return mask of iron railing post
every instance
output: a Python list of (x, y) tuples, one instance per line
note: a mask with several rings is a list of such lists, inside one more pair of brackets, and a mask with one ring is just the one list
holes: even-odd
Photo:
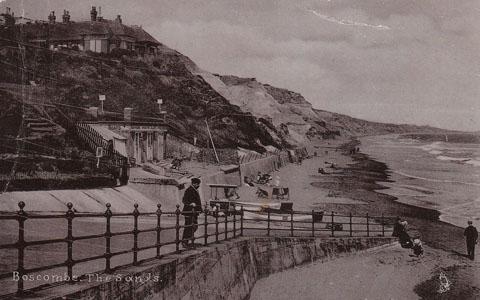
[(209, 205), (205, 204), (204, 215), (204, 245), (207, 245), (208, 243), (208, 210), (208, 206)]
[(313, 238), (315, 235), (315, 230), (314, 215), (314, 210), (312, 210), (311, 213), (312, 218), (311, 227), (312, 232), (311, 233)]
[(349, 229), (350, 233), (350, 237), (354, 236), (353, 235), (352, 222), (352, 214), (350, 211), (349, 216), (349, 225), (350, 231)]
[(138, 263), (138, 219), (139, 215), (138, 204), (136, 203), (134, 204), (134, 208), (133, 215), (134, 219), (133, 238), (133, 265), (137, 265)]
[(267, 208), (267, 236), (270, 236), (270, 218), (271, 218), (270, 214), (270, 210), (271, 209)]
[(370, 235), (369, 228), (369, 216), (367, 212), (366, 216), (366, 220), (367, 224), (366, 222), (367, 230), (367, 237), (371, 236)]
[(331, 215), (331, 236), (334, 237), (334, 225), (335, 227), (334, 218), (334, 213), (332, 210)]
[(17, 243), (18, 247), (17, 268), (18, 275), (19, 277), (17, 283), (17, 295), (23, 295), (24, 289), (24, 281), (23, 276), (25, 272), (24, 263), (25, 241), (25, 222), (27, 218), (27, 214), (24, 210), (25, 204), (22, 200), (18, 203), (18, 207), (21, 209), (17, 212), (18, 216), (19, 227), (18, 236), (18, 241)]
[(243, 236), (243, 231), (244, 227), (243, 229), (244, 225), (243, 227), (244, 216), (244, 212), (243, 205), (241, 207), (241, 211), (240, 226), (240, 236)]
[[(199, 226), (194, 223), (196, 216), (195, 211), (195, 207), (192, 207), (191, 216), (190, 214), (191, 221), (190, 228), (191, 236), (191, 240), (192, 246), (194, 249), (195, 245), (195, 226)], [(197, 221), (198, 223), (198, 218)]]
[(106, 233), (105, 231), (106, 247), (105, 256), (106, 262), (105, 273), (111, 273), (111, 239), (112, 235), (111, 230), (111, 219), (112, 215), (111, 208), (110, 210), (111, 204), (109, 203), (105, 203), (107, 208), (104, 214), (106, 218)]
[(66, 263), (67, 267), (67, 274), (69, 283), (73, 283), (73, 267), (74, 263), (73, 258), (73, 225), (74, 211), (72, 210), (73, 206), (72, 202), (68, 202), (67, 205), (68, 211), (66, 212), (67, 224), (67, 238), (66, 236), (67, 244), (67, 259)]
[(233, 238), (236, 238), (236, 212), (237, 214), (236, 206), (234, 206), (233, 213)]
[(156, 252), (156, 257), (159, 258), (161, 257), (161, 244), (160, 246), (161, 240), (161, 214), (162, 216), (161, 204), (157, 204), (157, 209), (156, 213), (157, 217), (156, 238), (156, 245), (157, 243)]
[(225, 220), (224, 221), (224, 237), (226, 241), (228, 238), (228, 216), (229, 210), (227, 209), (229, 208), (225, 209), (224, 216)]
[(294, 213), (293, 208), (290, 212), (290, 234), (292, 238), (294, 235), (294, 230), (293, 217)]
[(215, 240), (217, 244), (219, 240), (219, 235), (218, 228), (219, 224), (218, 217), (218, 206), (217, 208), (214, 213), (215, 213)]
[(176, 237), (175, 242), (176, 246), (176, 250), (177, 254), (180, 250), (179, 248), (180, 242), (180, 208), (179, 210), (180, 205), (178, 203), (176, 206), (175, 216), (176, 214), (176, 223), (175, 227), (176, 233)]
[(386, 236), (385, 235), (385, 225), (384, 216), (383, 212), (381, 217), (382, 233), (382, 237)]

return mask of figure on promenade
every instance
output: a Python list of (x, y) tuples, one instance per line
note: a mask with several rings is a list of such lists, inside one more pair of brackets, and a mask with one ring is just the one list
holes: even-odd
[(198, 216), (202, 211), (200, 195), (198, 191), (201, 181), (197, 178), (192, 178), (190, 187), (187, 188), (184, 194), (182, 201), (184, 205), (182, 212), (185, 218), (184, 228), (182, 240), (182, 244), (185, 248), (189, 246), (189, 241), (193, 240), (194, 234), (198, 227)]
[(402, 226), (400, 217), (397, 217), (394, 226), (392, 234), (393, 237), (399, 237), (400, 235), (400, 233), (403, 229), (403, 224)]
[(412, 248), (413, 244), (413, 242), (410, 236), (407, 231), (407, 225), (408, 225), (407, 221), (404, 221), (400, 223), (402, 225), (402, 229), (400, 230), (398, 238), (402, 248)]
[(467, 251), (468, 257), (472, 260), (474, 260), (475, 248), (475, 244), (477, 243), (478, 237), (478, 232), (476, 228), (472, 225), (472, 221), (468, 221), (468, 225), (465, 230), (464, 233), (465, 239), (466, 237)]

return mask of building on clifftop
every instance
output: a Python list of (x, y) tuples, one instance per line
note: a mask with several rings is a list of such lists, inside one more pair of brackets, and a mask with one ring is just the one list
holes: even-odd
[(120, 15), (114, 20), (108, 20), (100, 17), (95, 5), (90, 10), (90, 20), (77, 22), (71, 21), (71, 16), (69, 11), (64, 10), (61, 22), (57, 22), (57, 17), (53, 10), (48, 17), (48, 22), (42, 21), (29, 22), (24, 24), (18, 24), (18, 32), (21, 32), (21, 38), (27, 42), (36, 44), (53, 50), (57, 48), (64, 48), (82, 51), (90, 51), (98, 53), (110, 53), (116, 49), (120, 49), (133, 51), (140, 55), (153, 55), (157, 53), (160, 43), (140, 26), (129, 26), (124, 24)]

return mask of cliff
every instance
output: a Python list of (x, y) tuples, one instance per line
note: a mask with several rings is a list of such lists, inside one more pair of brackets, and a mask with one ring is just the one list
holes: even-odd
[(254, 78), (242, 78), (234, 76), (224, 76), (201, 71), (200, 74), (216, 91), (233, 104), (238, 106), (244, 111), (269, 121), (274, 125), (280, 137), (292, 144), (305, 144), (315, 139), (326, 139), (341, 135), (346, 136), (369, 135), (412, 132), (435, 132), (443, 130), (423, 126), (388, 124), (367, 121), (336, 113), (315, 109), (301, 94), (259, 82)]
[[(0, 75), (0, 106), (3, 112), (0, 116), (0, 123), (4, 129), (0, 134), (5, 138), (13, 138), (18, 131), (22, 115), (44, 120), (52, 125), (52, 135), (42, 144), (51, 147), (64, 148), (66, 143), (62, 137), (61, 119), (63, 115), (75, 121), (85, 118), (85, 109), (91, 106), (99, 106), (98, 94), (106, 94), (105, 109), (112, 116), (121, 117), (123, 108), (132, 106), (135, 115), (149, 119), (160, 119), (156, 100), (160, 98), (164, 101), (171, 133), (191, 143), (196, 136), (199, 146), (205, 146), (209, 139), (205, 120), (208, 120), (215, 144), (220, 148), (240, 147), (263, 152), (266, 146), (282, 148), (305, 144), (315, 139), (326, 139), (341, 135), (367, 135), (418, 131), (434, 132), (438, 130), (425, 127), (376, 123), (353, 118), (343, 115), (315, 109), (301, 94), (259, 82), (253, 78), (245, 78), (212, 74), (199, 69), (191, 59), (162, 44), (158, 45), (159, 51), (155, 56), (141, 57), (127, 51), (115, 51), (109, 54), (101, 54), (64, 49), (52, 51), (26, 44), (24, 50), (19, 50), (18, 45), (2, 40), (0, 43), (4, 46), (0, 52), (0, 62), (4, 71)], [(22, 112), (22, 102), (25, 106)]]

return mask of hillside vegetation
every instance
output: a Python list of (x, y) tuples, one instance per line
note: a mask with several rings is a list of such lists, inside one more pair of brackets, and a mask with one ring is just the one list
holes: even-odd
[[(191, 142), (197, 137), (199, 145), (206, 145), (208, 136), (205, 120), (208, 119), (214, 141), (219, 148), (237, 146), (263, 152), (265, 146), (270, 145), (278, 148), (288, 146), (284, 140), (275, 138), (270, 134), (276, 130), (268, 121), (256, 118), (232, 104), (219, 94), (200, 76), (193, 73), (197, 68), (191, 60), (179, 53), (162, 45), (160, 53), (154, 57), (143, 58), (135, 56), (128, 52), (105, 55), (67, 50), (62, 50), (57, 52), (27, 47), (24, 53), (25, 60), (21, 59), (22, 54), (18, 49), (6, 48), (0, 52), (0, 61), (4, 70), (0, 75), (0, 90), (2, 113), (0, 122), (6, 130), (1, 133), (12, 136), (18, 129), (21, 112), (20, 105), (23, 98), (27, 107), (37, 115), (54, 123), (61, 124), (58, 109), (74, 121), (86, 118), (85, 109), (91, 106), (99, 106), (98, 94), (106, 94), (105, 110), (121, 119), (124, 107), (133, 107), (134, 115), (158, 121), (161, 117), (156, 100), (161, 98), (164, 102), (171, 133)], [(27, 86), (28, 92), (23, 84), (28, 86), (33, 79), (38, 87)]]
[(191, 143), (196, 136), (199, 146), (205, 146), (209, 139), (205, 120), (208, 120), (215, 144), (220, 148), (240, 147), (262, 152), (267, 148), (291, 148), (318, 139), (327, 139), (342, 135), (365, 135), (413, 132), (435, 132), (440, 130), (427, 127), (375, 123), (316, 109), (298, 93), (260, 83), (253, 78), (245, 78), (212, 74), (199, 69), (194, 62), (182, 54), (163, 45), (156, 56), (139, 57), (127, 51), (118, 51), (108, 55), (68, 50), (51, 51), (25, 45), (24, 50), (19, 50), (17, 44), (4, 42), (0, 52), (0, 61), (3, 70), (0, 74), (0, 124), (2, 128), (1, 136), (8, 138), (15, 137), (19, 130), (22, 115), (40, 118), (55, 126), (55, 138), (44, 141), (44, 145), (60, 148), (66, 147), (62, 136), (62, 118), (67, 117), (74, 122), (87, 117), (85, 109), (92, 106), (99, 106), (98, 95), (106, 94), (105, 111), (121, 119), (124, 107), (132, 107), (135, 115), (156, 121), (161, 118), (156, 100), (160, 98), (164, 101), (171, 133)]

